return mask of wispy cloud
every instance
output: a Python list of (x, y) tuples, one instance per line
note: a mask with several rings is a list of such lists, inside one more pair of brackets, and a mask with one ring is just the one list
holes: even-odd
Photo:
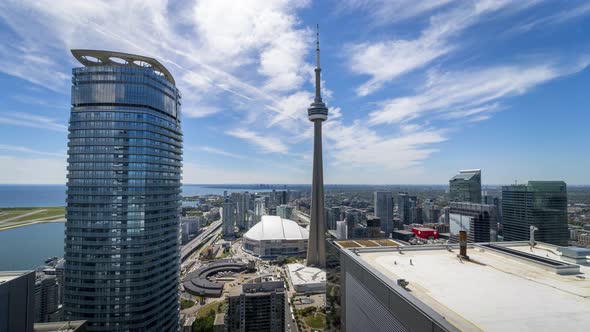
[(479, 1), (456, 7), (432, 16), (429, 24), (416, 39), (394, 39), (371, 42), (365, 42), (348, 46), (345, 51), (349, 58), (349, 67), (352, 72), (361, 75), (367, 75), (371, 78), (356, 89), (356, 93), (360, 96), (366, 96), (380, 89), (387, 83), (405, 74), (424, 67), (460, 46), (452, 41), (452, 37), (456, 36), (469, 27), (475, 24), (486, 15), (513, 5), (521, 10), (524, 3), (515, 4), (510, 1)]
[(233, 153), (220, 149), (207, 146), (202, 146), (204, 147), (190, 147), (186, 148), (189, 150), (196, 151), (202, 151), (213, 154), (229, 157), (239, 159), (248, 159), (248, 157), (240, 154)]
[(65, 159), (66, 157), (66, 153), (58, 153), (42, 151), (37, 150), (22, 146), (8, 145), (4, 144), (0, 144), (0, 151), (16, 152), (20, 153), (38, 155), (59, 157)]
[(45, 129), (61, 132), (67, 132), (67, 126), (59, 122), (55, 119), (50, 118), (42, 116), (32, 114), (20, 112), (3, 112), (2, 117), (0, 117), (0, 124), (11, 125), (25, 127)]
[(422, 1), (406, 0), (399, 0), (395, 1), (387, 0), (342, 0), (340, 3), (340, 10), (347, 11), (367, 10), (374, 20), (374, 24), (381, 25), (396, 23), (429, 13), (444, 6), (456, 1), (454, 0), (426, 0)]
[(372, 125), (383, 124), (404, 123), (424, 116), (429, 112), (448, 112), (446, 118), (453, 118), (468, 117), (479, 113), (491, 111), (498, 107), (498, 102), (507, 97), (521, 95), (538, 85), (553, 79), (579, 71), (588, 65), (589, 61), (583, 61), (573, 66), (560, 66), (548, 64), (535, 64), (489, 67), (482, 69), (472, 69), (464, 71), (440, 73), (436, 71), (431, 71), (426, 85), (420, 89), (418, 94), (390, 99), (382, 102), (376, 110), (370, 113), (370, 121)]
[(255, 132), (244, 129), (234, 129), (236, 130), (225, 131), (228, 135), (245, 140), (259, 148), (261, 152), (266, 153), (279, 153), (283, 154), (288, 152), (288, 147), (278, 139), (273, 137), (265, 136), (259, 134)]
[(0, 183), (7, 184), (64, 184), (66, 180), (66, 159), (46, 158), (24, 158), (12, 156), (0, 155)]
[(511, 31), (518, 32), (526, 32), (539, 27), (545, 27), (549, 25), (558, 24), (562, 23), (582, 17), (590, 14), (590, 3), (585, 2), (581, 4), (572, 8), (560, 11), (551, 15), (545, 16), (539, 18), (533, 19), (523, 24), (517, 26), (509, 30)]
[(382, 135), (367, 127), (365, 123), (357, 121), (350, 125), (344, 125), (339, 120), (326, 124), (326, 134), (328, 147), (327, 151), (331, 151), (333, 159), (333, 166), (342, 168), (361, 167), (378, 168), (382, 170), (401, 170), (417, 165), (438, 150), (428, 146), (448, 140), (443, 130), (427, 129), (388, 136)]

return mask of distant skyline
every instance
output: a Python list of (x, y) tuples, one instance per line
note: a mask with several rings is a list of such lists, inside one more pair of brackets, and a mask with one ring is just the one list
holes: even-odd
[(483, 186), (520, 183), (530, 180), (564, 180), (568, 185), (589, 184), (590, 62), (590, 3), (583, 1), (456, 1), (448, 0), (408, 1), (363, 0), (297, 1), (223, 1), (219, 0), (102, 2), (96, 1), (0, 1), (0, 137), (0, 183), (23, 184), (65, 184), (71, 69), (79, 65), (70, 53), (71, 48), (105, 49), (155, 57), (171, 71), (183, 96), (184, 184), (311, 183), (313, 126), (307, 119), (307, 108), (313, 99), (314, 24), (321, 22), (323, 94), (331, 115), (324, 125), (324, 180), (326, 184), (444, 184), (461, 169), (481, 168)]

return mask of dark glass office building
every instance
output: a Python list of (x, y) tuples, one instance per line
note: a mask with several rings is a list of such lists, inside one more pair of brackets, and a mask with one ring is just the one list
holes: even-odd
[(503, 236), (505, 241), (528, 241), (530, 237), (530, 225), (538, 228), (534, 240), (557, 245), (567, 245), (569, 237), (567, 218), (567, 189), (564, 181), (529, 181), (527, 185), (518, 185), (504, 186), (502, 190)]
[(180, 94), (170, 73), (157, 61), (151, 58), (123, 53), (87, 50), (72, 50), (74, 57), (85, 66), (73, 69), (69, 134), (67, 198), (67, 219), (65, 235), (65, 276), (64, 313), (67, 320), (88, 320), (88, 331), (172, 331), (178, 329), (179, 297), (179, 222), (178, 211), (180, 204), (182, 153), (182, 137), (180, 117)]

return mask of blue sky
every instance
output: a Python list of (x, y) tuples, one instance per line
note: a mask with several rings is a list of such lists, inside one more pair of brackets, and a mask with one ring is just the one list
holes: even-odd
[(165, 1), (1, 1), (0, 5), (0, 183), (64, 183), (65, 176), (71, 68), (79, 66), (68, 51), (73, 48), (107, 49), (156, 57), (172, 72), (183, 96), (184, 183), (310, 183), (313, 125), (307, 120), (306, 109), (313, 97), (314, 25), (320, 22), (324, 95), (331, 112), (324, 125), (324, 170), (326, 183), (419, 184), (444, 183), (461, 168), (481, 168), (485, 184), (501, 184), (534, 180), (564, 180), (570, 184), (588, 184), (590, 166), (589, 143), (590, 67), (590, 3), (583, 1), (462, 1), (440, 0), (423, 1), (349, 0), (300, 1), (278, 0), (227, 1), (215, 0)]

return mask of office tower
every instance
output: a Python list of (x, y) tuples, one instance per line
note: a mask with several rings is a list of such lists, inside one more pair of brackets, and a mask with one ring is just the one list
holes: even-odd
[(363, 217), (361, 211), (357, 209), (350, 209), (345, 212), (345, 218), (347, 230), (346, 232), (348, 240), (349, 239), (355, 238), (355, 229), (359, 227), (359, 225), (363, 219)]
[(284, 219), (291, 219), (293, 211), (293, 207), (288, 205), (281, 205), (277, 207), (277, 216), (278, 216)]
[(337, 221), (336, 232), (336, 236), (338, 240), (345, 240), (348, 238), (347, 231), (348, 229), (346, 220), (341, 220), (343, 221)]
[(381, 220), (381, 230), (385, 233), (385, 237), (389, 237), (393, 229), (393, 200), (391, 192), (377, 191), (374, 194), (374, 202), (375, 216)]
[(265, 203), (265, 198), (263, 197), (258, 197), (254, 199), (254, 212), (253, 223), (256, 223), (260, 221), (262, 216), (266, 214)]
[(59, 313), (59, 288), (56, 275), (52, 275), (41, 272), (36, 272), (35, 289), (35, 323), (41, 323), (61, 320)]
[(449, 180), (450, 194), (450, 201), (463, 202), (469, 202), (481, 204), (482, 203), (481, 188), (481, 169), (473, 169), (471, 170), (462, 170), (456, 175)]
[(528, 241), (530, 237), (530, 225), (538, 228), (535, 234), (535, 240), (558, 245), (566, 245), (569, 237), (567, 219), (567, 190), (566, 183), (562, 181), (529, 181), (527, 185), (519, 185), (503, 186), (502, 191), (502, 216), (503, 236), (505, 241)]
[(65, 251), (65, 320), (86, 319), (89, 331), (138, 330), (168, 331), (177, 329), (179, 312), (179, 215), (181, 184), (182, 140), (180, 113), (180, 94), (169, 71), (155, 59), (142, 56), (115, 52), (90, 50), (72, 50), (72, 54), (84, 67), (73, 69), (72, 104), (69, 131), (69, 154)]
[(33, 332), (34, 316), (35, 290), (35, 271), (16, 271), (14, 272), (0, 272), (0, 332), (7, 332), (16, 331)]
[(422, 224), (423, 222), (423, 211), (422, 207), (418, 206), (415, 206), (410, 209), (410, 217), (411, 223), (418, 224)]
[(234, 208), (234, 204), (228, 201), (222, 204), (222, 233), (224, 237), (229, 237), (234, 236), (235, 228)]
[[(410, 331), (414, 332), (471, 331), (517, 331), (522, 332), (553, 331), (586, 331), (590, 325), (590, 300), (587, 296), (590, 267), (586, 264), (572, 264), (569, 260), (582, 254), (585, 262), (587, 253), (540, 243), (533, 249), (525, 242), (509, 242), (486, 244), (431, 246), (400, 245), (396, 247), (350, 247), (347, 242), (331, 241), (327, 244), (327, 281), (330, 292), (326, 292), (327, 320), (326, 330), (347, 332), (366, 331)], [(463, 250), (465, 255), (457, 257)]]
[(450, 241), (456, 243), (459, 241), (459, 231), (463, 230), (467, 232), (467, 238), (468, 242), (492, 242), (497, 240), (497, 208), (493, 205), (478, 204), (465, 202), (451, 202), (449, 207), (450, 229)]
[(286, 299), (283, 281), (269, 281), (271, 282), (253, 283), (243, 283), (241, 289), (236, 287), (231, 290), (227, 300), (227, 308), (225, 316), (225, 328), (227, 332), (258, 331), (285, 331), (285, 317)]
[(335, 230), (336, 228), (336, 223), (341, 220), (342, 220), (342, 208), (339, 206), (333, 206), (335, 207), (326, 208), (326, 224), (328, 229), (331, 230)]
[(412, 223), (412, 208), (416, 207), (417, 203), (417, 197), (409, 195), (408, 193), (404, 193), (400, 192), (398, 195), (398, 212), (400, 219), (403, 224), (408, 224)]
[(320, 84), (321, 80), (319, 37), (319, 27), (318, 29), (316, 47), (315, 89), (315, 99), (308, 109), (308, 119), (314, 123), (314, 150), (313, 163), (311, 212), (310, 221), (310, 231), (307, 261), (307, 265), (321, 268), (325, 267), (325, 227), (323, 175), (322, 146), (322, 122), (328, 119), (328, 109), (322, 100)]

